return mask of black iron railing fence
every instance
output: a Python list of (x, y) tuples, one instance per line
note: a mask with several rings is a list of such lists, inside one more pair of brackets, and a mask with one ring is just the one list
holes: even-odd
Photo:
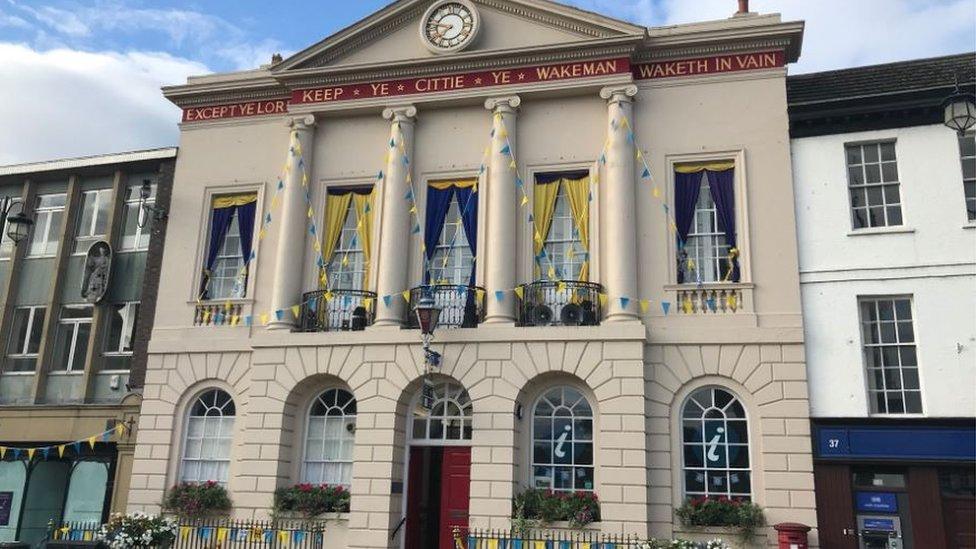
[(376, 305), (376, 294), (368, 291), (341, 289), (311, 291), (303, 294), (302, 305), (300, 315), (300, 330), (304, 332), (347, 331), (359, 331), (372, 324)]
[(643, 540), (635, 536), (608, 534), (591, 531), (537, 531), (517, 532), (494, 530), (472, 530), (466, 533), (458, 533), (455, 537), (455, 549), (639, 549), (644, 546)]
[[(325, 521), (278, 520), (274, 521), (214, 519), (194, 521), (179, 521), (176, 538), (170, 549), (328, 549), (329, 530)], [(48, 544), (56, 545), (60, 542), (95, 542), (101, 525), (96, 522), (53, 522), (49, 525)]]
[(411, 329), (418, 329), (419, 325), (413, 309), (426, 294), (432, 297), (437, 307), (441, 309), (438, 324), (438, 328), (468, 328), (475, 327), (484, 320), (485, 310), (484, 306), (485, 292), (483, 288), (475, 286), (453, 285), (429, 285), (416, 287), (410, 290), (410, 306), (406, 310), (405, 327)]
[(598, 325), (603, 315), (601, 299), (602, 286), (595, 283), (565, 280), (545, 280), (521, 285), (521, 295), (518, 305), (518, 325), (523, 326), (556, 326), (579, 325)]

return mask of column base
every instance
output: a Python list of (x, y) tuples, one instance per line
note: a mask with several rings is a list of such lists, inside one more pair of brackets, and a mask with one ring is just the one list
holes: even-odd
[(622, 312), (608, 314), (603, 320), (604, 323), (640, 323), (640, 317), (636, 313)]
[(268, 324), (265, 328), (270, 331), (279, 331), (288, 330), (290, 331), (295, 329), (296, 325), (292, 323), (285, 321), (279, 321), (275, 320), (268, 323)]
[(516, 323), (516, 319), (514, 317), (502, 316), (496, 316), (494, 317), (487, 317), (482, 321), (481, 325), (490, 325), (501, 326), (514, 327)]
[(402, 328), (403, 322), (399, 320), (387, 319), (389, 320), (375, 320), (373, 324), (367, 327), (367, 330), (378, 328), (383, 328), (387, 329), (392, 328)]

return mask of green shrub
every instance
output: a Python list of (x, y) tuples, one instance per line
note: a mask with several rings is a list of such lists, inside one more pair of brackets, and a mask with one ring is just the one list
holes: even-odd
[(333, 512), (348, 512), (350, 504), (350, 493), (346, 488), (340, 485), (315, 485), (304, 483), (289, 487), (280, 488), (275, 492), (273, 508), (276, 514), (285, 513), (297, 513), (306, 518), (313, 518), (324, 513)]
[(513, 503), (513, 518), (520, 520), (536, 520), (546, 524), (557, 521), (568, 521), (574, 528), (580, 528), (592, 522), (600, 520), (600, 510), (598, 497), (593, 492), (578, 492), (572, 493), (535, 489), (527, 489), (516, 497)]
[(741, 537), (747, 541), (754, 538), (757, 530), (765, 525), (765, 518), (762, 508), (758, 505), (746, 500), (730, 499), (726, 497), (712, 498), (697, 497), (688, 499), (675, 511), (682, 525), (692, 527), (715, 526), (726, 526), (738, 529)]
[(163, 509), (184, 518), (191, 519), (197, 519), (209, 516), (224, 514), (230, 511), (232, 504), (226, 489), (214, 480), (201, 483), (183, 482), (172, 487), (164, 497)]

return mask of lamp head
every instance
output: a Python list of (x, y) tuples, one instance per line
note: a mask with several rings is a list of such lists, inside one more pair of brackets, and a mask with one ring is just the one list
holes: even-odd
[(34, 223), (33, 219), (27, 216), (21, 211), (7, 219), (8, 226), (7, 233), (11, 240), (16, 244), (25, 239)]

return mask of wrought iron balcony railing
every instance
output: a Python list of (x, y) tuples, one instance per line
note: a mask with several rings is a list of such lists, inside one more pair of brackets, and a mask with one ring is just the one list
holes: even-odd
[(521, 285), (521, 297), (518, 304), (518, 325), (523, 326), (562, 326), (599, 325), (603, 314), (600, 298), (602, 286), (595, 283), (565, 280), (555, 281), (546, 280)]
[(407, 310), (404, 326), (411, 329), (419, 329), (419, 325), (412, 307), (418, 303), (423, 296), (428, 295), (433, 298), (437, 307), (441, 309), (438, 324), (439, 328), (468, 328), (475, 327), (483, 321), (485, 313), (484, 303), (485, 289), (476, 286), (452, 285), (427, 285), (410, 289), (410, 306)]
[(310, 291), (303, 295), (303, 301), (301, 309), (299, 330), (305, 332), (344, 331), (359, 331), (372, 324), (374, 318), (376, 294), (368, 291), (340, 289)]

